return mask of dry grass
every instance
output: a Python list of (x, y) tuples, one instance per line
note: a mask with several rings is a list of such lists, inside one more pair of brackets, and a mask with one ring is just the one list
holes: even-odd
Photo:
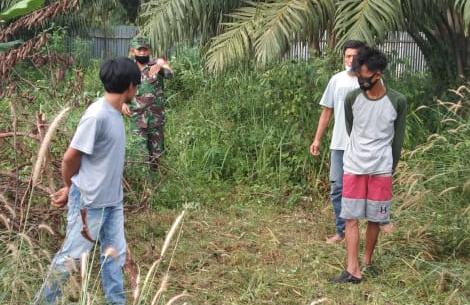
[(54, 119), (50, 125), (46, 133), (39, 149), (37, 158), (34, 167), (32, 177), (32, 185), (35, 186), (39, 179), (49, 147), (51, 142), (60, 123), (65, 117), (65, 116), (70, 109), (71, 108), (67, 107), (62, 110)]
[[(235, 204), (231, 206), (216, 206), (192, 211), (185, 222), (185, 228), (172, 268), (172, 278), (168, 283), (168, 291), (174, 293), (185, 290), (192, 296), (190, 304), (373, 304), (467, 304), (470, 296), (466, 291), (470, 274), (468, 270), (460, 274), (464, 261), (454, 261), (432, 255), (434, 243), (433, 238), (427, 235), (425, 226), (413, 224), (413, 219), (399, 219), (404, 216), (395, 215), (398, 228), (394, 234), (382, 237), (377, 247), (377, 264), (382, 273), (378, 279), (368, 279), (360, 286), (333, 286), (327, 280), (341, 271), (346, 252), (342, 245), (334, 246), (327, 245), (323, 240), (333, 229), (331, 209), (326, 201), (313, 200), (301, 204), (303, 208), (290, 209), (277, 206)], [(157, 249), (165, 229), (174, 217), (174, 212), (140, 214), (128, 217), (128, 240), (140, 240), (130, 245), (139, 259), (144, 259)], [(147, 259), (146, 264), (150, 265), (152, 261)], [(442, 274), (447, 274), (443, 281)]]

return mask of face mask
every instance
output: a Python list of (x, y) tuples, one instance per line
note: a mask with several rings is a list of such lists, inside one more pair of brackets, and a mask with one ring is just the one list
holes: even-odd
[(349, 66), (345, 65), (345, 71), (350, 72), (352, 71), (352, 66)]
[(375, 72), (372, 76), (368, 77), (358, 77), (358, 81), (360, 88), (364, 91), (372, 89), (375, 84), (376, 84), (378, 80), (373, 81), (372, 79), (375, 75)]
[(147, 64), (150, 60), (150, 56), (146, 55), (148, 56), (136, 56), (138, 55), (134, 56), (135, 60), (140, 63), (143, 64)]

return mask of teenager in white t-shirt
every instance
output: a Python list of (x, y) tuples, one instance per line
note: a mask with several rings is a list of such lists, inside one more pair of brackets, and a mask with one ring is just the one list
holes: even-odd
[(356, 75), (351, 70), (354, 57), (358, 54), (358, 50), (365, 45), (362, 41), (350, 40), (345, 43), (343, 49), (343, 58), (345, 70), (334, 75), (330, 80), (320, 102), (323, 109), (319, 119), (318, 126), (310, 148), (310, 152), (314, 157), (318, 157), (320, 153), (321, 140), (328, 126), (332, 116), (334, 113), (334, 123), (332, 137), (330, 147), (331, 152), (330, 173), (331, 190), (330, 195), (335, 214), (336, 234), (327, 238), (327, 243), (335, 243), (344, 240), (345, 222), (340, 216), (342, 196), (343, 164), (343, 155), (348, 142), (348, 135), (346, 131), (344, 108), (344, 102), (348, 93), (360, 87), (359, 86)]

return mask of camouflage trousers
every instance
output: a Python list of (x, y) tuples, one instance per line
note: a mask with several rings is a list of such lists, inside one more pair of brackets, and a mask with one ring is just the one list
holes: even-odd
[(133, 123), (133, 131), (141, 137), (143, 144), (147, 149), (149, 154), (149, 160), (151, 168), (157, 168), (158, 166), (159, 160), (164, 151), (164, 135), (165, 113), (163, 103), (155, 103), (155, 96), (148, 97), (142, 96), (136, 98), (135, 102), (133, 102), (131, 106)]

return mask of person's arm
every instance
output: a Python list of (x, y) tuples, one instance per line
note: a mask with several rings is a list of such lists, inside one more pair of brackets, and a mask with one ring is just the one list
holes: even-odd
[(64, 187), (57, 192), (52, 195), (52, 205), (58, 207), (62, 207), (67, 203), (69, 191), (72, 183), (71, 179), (78, 171), (80, 167), (82, 153), (79, 150), (69, 147), (64, 155), (62, 163), (62, 176), (64, 183)]
[(402, 146), (403, 146), (405, 135), (406, 125), (407, 103), (405, 97), (399, 97), (397, 100), (397, 105), (396, 109), (397, 113), (397, 117), (394, 123), (394, 137), (392, 142), (392, 146), (393, 164), (392, 171), (394, 172), (400, 158)]
[(70, 147), (69, 147), (66, 152), (63, 159), (62, 164), (62, 176), (64, 183), (65, 186), (70, 187), (72, 183), (71, 179), (78, 171), (80, 167), (81, 159), (82, 152), (74, 148)]
[(310, 146), (310, 153), (315, 157), (319, 157), (320, 153), (321, 140), (329, 124), (332, 115), (334, 111), (335, 91), (335, 87), (336, 81), (334, 75), (329, 81), (327, 86), (325, 90), (319, 103), (322, 107), (322, 112), (321, 112), (317, 128), (315, 135), (312, 140), (312, 144)]
[(124, 115), (129, 117), (133, 114), (132, 113), (128, 104), (124, 103), (122, 104), (121, 113)]
[(324, 106), (320, 116), (317, 128), (313, 141), (310, 147), (310, 153), (314, 156), (319, 156), (320, 154), (320, 150), (321, 140), (328, 126), (332, 116), (333, 110), (332, 108), (325, 107)]
[(173, 75), (173, 71), (168, 61), (162, 58), (158, 58), (157, 60), (157, 64), (161, 67), (160, 73), (163, 77), (167, 79), (172, 77)]
[(79, 171), (82, 154), (92, 154), (94, 150), (96, 139), (99, 133), (100, 124), (97, 118), (92, 116), (84, 117), (81, 119), (70, 145), (64, 155), (62, 163), (62, 176), (65, 186), (57, 192), (52, 195), (52, 206), (61, 207), (67, 203), (69, 191), (72, 183), (71, 178)]
[(346, 96), (344, 107), (345, 107), (345, 120), (346, 130), (349, 137), (350, 135), (352, 130), (353, 122), (353, 113), (352, 106), (357, 95), (352, 92)]
[(162, 58), (158, 58), (155, 63), (155, 64), (150, 67), (149, 74), (150, 77), (149, 82), (152, 83), (156, 81), (158, 77), (158, 74), (165, 78), (171, 78), (173, 74), (173, 72), (168, 62)]

